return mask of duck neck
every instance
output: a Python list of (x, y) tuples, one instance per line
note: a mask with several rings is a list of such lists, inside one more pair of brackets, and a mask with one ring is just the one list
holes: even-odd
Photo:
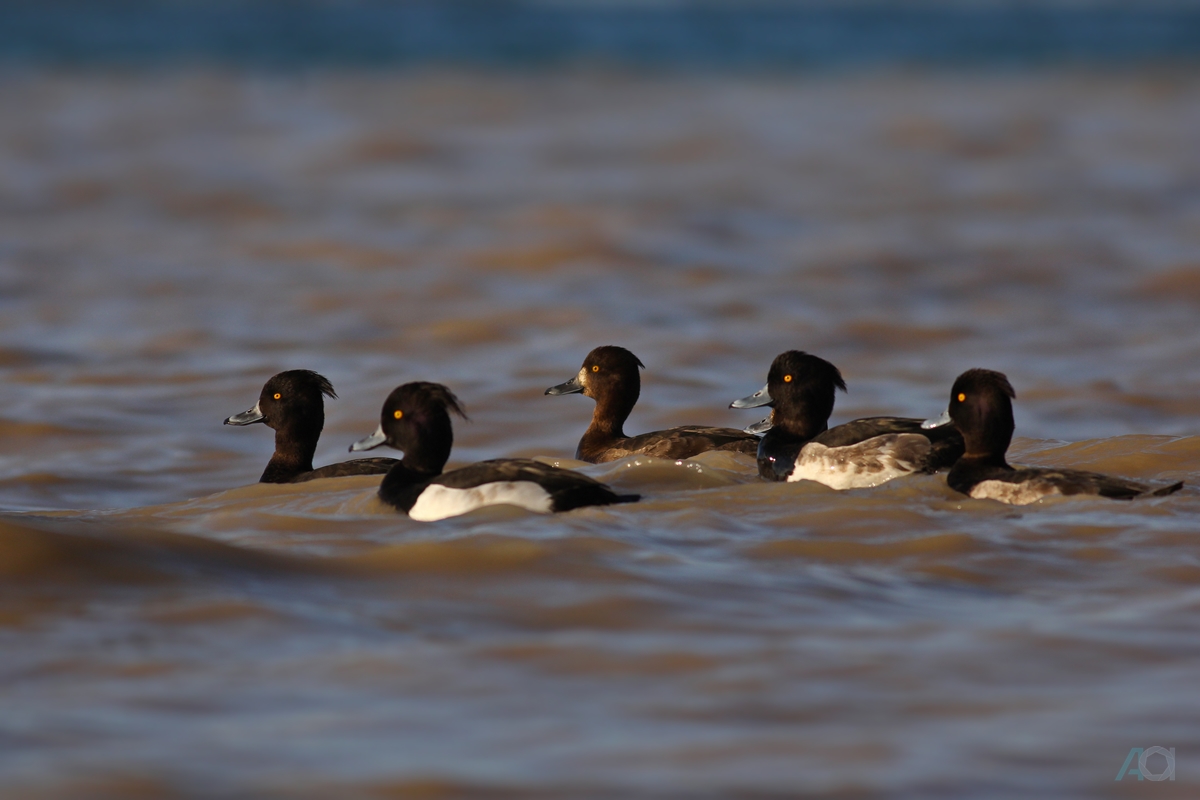
[(637, 393), (624, 398), (614, 393), (597, 398), (591, 422), (580, 443), (582, 448), (585, 442), (589, 444), (599, 444), (625, 438), (623, 427), (637, 400)]
[(381, 498), (407, 512), (411, 508), (422, 489), (441, 473), (431, 473), (412, 469), (402, 461), (391, 467), (381, 482), (378, 493)]
[(785, 391), (783, 386), (772, 390), (772, 396), (777, 398), (772, 411), (772, 432), (778, 430), (790, 438), (806, 442), (814, 438), (828, 429), (828, 421), (833, 409), (834, 401), (834, 391), (832, 387), (827, 388), (804, 384), (791, 391)]
[(417, 441), (406, 443), (403, 457), (397, 467), (403, 467), (405, 472), (424, 480), (432, 479), (442, 473), (451, 451), (453, 442), (452, 433), (448, 432), (440, 437), (423, 437)]
[(392, 444), (404, 453), (403, 458), (390, 469), (381, 482), (378, 495), (382, 500), (408, 513), (428, 484), (442, 473), (453, 445), (453, 434), (449, 420), (444, 414), (425, 424), (425, 429), (416, 435), (405, 437)]
[(964, 455), (959, 460), (971, 465), (993, 467), (1010, 468), (1005, 459), (1015, 428), (1012, 406), (1009, 397), (997, 391), (992, 393), (983, 393), (971, 403), (960, 402), (950, 410), (954, 425), (962, 435), (964, 443)]
[(760, 443), (760, 452), (766, 451), (775, 452), (782, 448), (803, 446), (825, 430), (826, 426), (798, 429), (786, 426), (774, 426), (765, 433)]
[(299, 475), (313, 470), (313, 458), (322, 428), (318, 426), (314, 431), (304, 431), (291, 428), (275, 430), (275, 451), (259, 482), (274, 483), (282, 483), (287, 482)]
[(1005, 456), (1011, 441), (1013, 430), (1011, 410), (1006, 419), (1002, 417), (996, 422), (990, 425), (977, 424), (962, 426), (957, 426), (963, 435), (965, 451), (961, 459), (975, 465), (985, 466), (1008, 467)]
[(970, 452), (969, 450), (961, 456), (957, 463), (974, 467), (996, 467), (1004, 469), (1013, 469), (1007, 462), (1004, 452), (996, 453), (990, 453)]
[(808, 442), (828, 429), (828, 413), (822, 414), (814, 413), (804, 404), (792, 404), (783, 408), (776, 407), (772, 412), (772, 427), (766, 435), (782, 440)]

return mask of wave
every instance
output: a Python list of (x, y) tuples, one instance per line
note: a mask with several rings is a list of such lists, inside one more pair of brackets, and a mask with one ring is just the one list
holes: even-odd
[[(10, 514), (0, 520), (0, 580), (11, 586), (38, 583), (78, 587), (300, 577), (327, 579), (423, 574), (529, 575), (584, 574), (604, 580), (630, 577), (612, 564), (650, 537), (672, 542), (697, 530), (723, 530), (732, 535), (727, 545), (753, 559), (793, 556), (816, 561), (887, 561), (914, 556), (937, 559), (983, 546), (960, 533), (897, 541), (887, 532), (929, 530), (950, 511), (968, 532), (1012, 511), (973, 502), (968, 509), (940, 476), (916, 476), (870, 490), (838, 492), (816, 484), (763, 483), (756, 478), (752, 458), (729, 453), (709, 453), (683, 462), (635, 456), (600, 466), (544, 457), (542, 461), (578, 468), (622, 491), (643, 493), (638, 505), (591, 508), (549, 518), (511, 507), (493, 507), (436, 523), (418, 523), (377, 500), (378, 476), (331, 479), (292, 485), (252, 484), (173, 504), (106, 512), (61, 512), (39, 515)], [(1195, 463), (1200, 459), (1200, 437), (1129, 436), (1067, 444), (1041, 440), (1016, 440), (1013, 461), (1097, 469), (1148, 480), (1193, 480)], [(805, 532), (825, 530), (847, 537), (885, 535), (876, 546), (809, 539)], [(1101, 505), (1106, 517), (1135, 513), (1144, 521), (1152, 510), (1150, 503), (1134, 507)], [(1169, 507), (1193, 503), (1187, 491)]]
[(79, 519), (40, 519), (34, 524), (0, 519), (0, 579), (11, 585), (29, 582), (50, 583), (77, 587), (92, 584), (143, 585), (211, 577), (243, 577), (248, 574), (294, 574), (312, 569), (309, 562), (289, 556), (233, 546), (207, 538), (158, 530), (132, 529), (118, 523)]

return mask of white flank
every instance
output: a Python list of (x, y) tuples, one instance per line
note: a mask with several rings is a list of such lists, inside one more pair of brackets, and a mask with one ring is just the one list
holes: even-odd
[(494, 482), (467, 489), (450, 488), (436, 483), (428, 485), (409, 512), (410, 518), (420, 521), (434, 521), (464, 514), (482, 507), (494, 505), (514, 505), (537, 513), (550, 513), (551, 501), (549, 493), (538, 484), (530, 481)]
[(968, 496), (978, 499), (990, 499), (1014, 505), (1023, 505), (1035, 502), (1047, 496), (1061, 494), (1060, 490), (1051, 483), (1044, 481), (1026, 481), (1022, 483), (1014, 483), (995, 480), (989, 480), (978, 483), (972, 488)]
[(793, 482), (804, 480), (814, 481), (838, 490), (873, 487), (913, 472), (915, 467), (910, 458), (898, 456), (897, 450), (904, 447), (907, 456), (928, 453), (929, 440), (917, 434), (885, 434), (851, 445), (833, 448), (812, 441), (803, 447), (787, 480)]

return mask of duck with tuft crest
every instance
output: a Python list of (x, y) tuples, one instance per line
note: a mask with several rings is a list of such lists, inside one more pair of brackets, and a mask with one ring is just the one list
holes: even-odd
[(868, 488), (911, 473), (930, 473), (951, 465), (963, 451), (962, 437), (953, 429), (932, 431), (922, 430), (922, 419), (884, 416), (862, 418), (829, 428), (827, 423), (833, 410), (836, 390), (847, 391), (841, 372), (830, 362), (804, 351), (792, 350), (776, 356), (769, 370), (767, 383), (760, 391), (731, 403), (730, 408), (772, 407), (772, 416), (746, 429), (763, 435), (757, 454), (760, 477), (776, 481), (816, 481), (835, 489)]
[(255, 407), (225, 419), (224, 424), (238, 426), (262, 423), (275, 430), (275, 451), (260, 479), (261, 483), (292, 483), (324, 478), (385, 474), (397, 460), (389, 458), (369, 458), (340, 462), (314, 470), (312, 461), (324, 423), (324, 396), (335, 400), (337, 396), (328, 378), (309, 370), (290, 370), (276, 374), (265, 383)]
[(1015, 505), (1025, 505), (1053, 495), (1090, 495), (1122, 500), (1169, 495), (1179, 490), (1184, 484), (1179, 482), (1157, 488), (1127, 479), (1081, 470), (1041, 468), (1014, 468), (1006, 462), (1006, 454), (1015, 428), (1012, 405), (1016, 393), (1007, 377), (1000, 372), (976, 368), (963, 372), (953, 384), (948, 410), (939, 418), (926, 421), (925, 425), (930, 431), (952, 426), (962, 433), (965, 443), (965, 452), (952, 467), (946, 479), (950, 487), (973, 498), (992, 499)]
[(419, 521), (433, 521), (464, 514), (487, 505), (512, 505), (540, 513), (563, 512), (581, 507), (636, 502), (638, 495), (618, 495), (602, 483), (577, 472), (528, 459), (501, 459), (484, 461), (443, 474), (454, 441), (450, 413), (467, 419), (459, 399), (444, 385), (428, 382), (411, 382), (398, 387), (388, 397), (382, 409), (380, 425), (374, 434), (352, 444), (351, 451), (369, 450), (385, 444), (403, 452), (403, 457), (385, 476), (379, 488), (379, 499)]

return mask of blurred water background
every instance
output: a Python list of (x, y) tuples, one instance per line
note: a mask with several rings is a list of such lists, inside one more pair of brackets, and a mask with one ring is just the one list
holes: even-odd
[[(1200, 756), (1200, 544), (1200, 4), (1067, 2), (127, 2), (0, 3), (0, 652), (0, 786), (4, 797), (728, 797), (1194, 797)], [(943, 410), (954, 376), (973, 365), (1006, 371), (1018, 391), (1014, 460), (1190, 483), (1179, 496), (1137, 503), (1063, 499), (1019, 509), (959, 497), (934, 475), (855, 492), (757, 482), (751, 459), (712, 454), (679, 464), (642, 458), (587, 468), (568, 459), (591, 414), (591, 400), (541, 396), (574, 373), (591, 347), (626, 345), (648, 365), (630, 433), (687, 423), (745, 426), (758, 417), (725, 406), (760, 386), (776, 353), (801, 348), (833, 360), (849, 382), (832, 421), (885, 412), (929, 417)], [(646, 497), (641, 504), (544, 518), (501, 508), (419, 525), (378, 505), (372, 477), (273, 488), (254, 484), (272, 450), (269, 430), (222, 427), (224, 417), (250, 407), (272, 373), (315, 368), (336, 385), (316, 463), (345, 459), (347, 444), (373, 430), (386, 392), (405, 380), (442, 380), (466, 402), (473, 421), (459, 424), (452, 464), (499, 456), (548, 456)], [(1114, 780), (1132, 747), (1175, 747), (1175, 781)]]

